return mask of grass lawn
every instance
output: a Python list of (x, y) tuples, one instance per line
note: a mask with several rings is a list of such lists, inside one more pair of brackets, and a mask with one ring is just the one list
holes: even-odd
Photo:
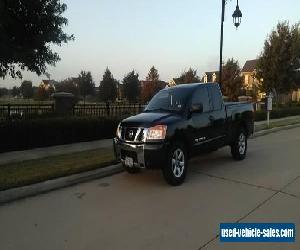
[(300, 118), (298, 117), (294, 117), (296, 118), (292, 118), (287, 120), (278, 121), (274, 121), (270, 120), (270, 125), (268, 128), (267, 124), (262, 124), (258, 126), (257, 126), (255, 130), (258, 131), (266, 129), (272, 129), (270, 128), (280, 127), (288, 125), (292, 125), (300, 123)]
[(109, 148), (103, 148), (105, 149), (100, 149), (83, 152), (54, 156), (36, 160), (31, 160), (15, 163), (11, 163), (3, 165), (0, 165), (0, 191), (16, 187), (18, 187), (48, 180), (81, 172), (95, 169), (107, 166), (116, 162), (113, 152), (113, 149)]

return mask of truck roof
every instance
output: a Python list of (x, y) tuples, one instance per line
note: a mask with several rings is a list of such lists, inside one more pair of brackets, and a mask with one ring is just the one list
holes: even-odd
[(217, 86), (215, 85), (219, 86), (218, 83), (215, 83), (212, 82), (208, 83), (196, 83), (180, 84), (170, 88), (174, 88), (187, 89), (195, 89), (200, 86)]

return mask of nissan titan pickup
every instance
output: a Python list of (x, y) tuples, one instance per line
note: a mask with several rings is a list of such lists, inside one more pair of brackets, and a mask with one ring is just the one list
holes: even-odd
[(217, 83), (194, 83), (192, 84), (183, 84), (173, 87), (162, 89), (153, 97), (142, 113), (122, 120), (118, 126), (114, 143), (114, 149), (116, 156), (121, 162), (126, 170), (130, 173), (136, 173), (145, 168), (160, 168), (167, 183), (171, 185), (179, 185), (184, 182), (188, 168), (188, 160), (192, 157), (215, 150), (225, 146), (230, 146), (233, 159), (238, 160), (242, 160), (246, 157), (247, 149), (247, 139), (253, 132), (254, 126), (253, 111), (253, 107), (251, 103), (232, 102), (228, 103), (224, 102), (220, 88)]

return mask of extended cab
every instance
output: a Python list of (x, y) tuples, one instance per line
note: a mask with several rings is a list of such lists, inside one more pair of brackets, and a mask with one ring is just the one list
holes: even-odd
[(212, 151), (227, 145), (231, 146), (231, 153), (234, 159), (241, 160), (245, 158), (247, 150), (247, 139), (253, 132), (254, 125), (252, 104), (235, 102), (231, 103), (224, 103), (220, 89), (218, 84), (214, 83), (201, 84), (196, 83), (194, 84), (184, 84), (161, 90), (151, 100), (142, 113), (123, 120), (119, 125), (117, 129), (117, 135), (114, 139), (114, 147), (116, 156), (120, 159), (126, 170), (130, 173), (136, 173), (142, 168), (161, 168), (165, 179), (170, 185), (180, 185), (184, 180), (187, 172), (188, 162), (189, 158), (202, 153)]

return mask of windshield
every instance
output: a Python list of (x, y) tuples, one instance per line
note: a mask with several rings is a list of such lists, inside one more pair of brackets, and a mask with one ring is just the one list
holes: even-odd
[(182, 89), (177, 88), (173, 89), (164, 89), (158, 92), (151, 100), (147, 106), (145, 110), (145, 112), (154, 111), (161, 111), (180, 112), (185, 108), (186, 100), (187, 97), (189, 92), (187, 89)]

